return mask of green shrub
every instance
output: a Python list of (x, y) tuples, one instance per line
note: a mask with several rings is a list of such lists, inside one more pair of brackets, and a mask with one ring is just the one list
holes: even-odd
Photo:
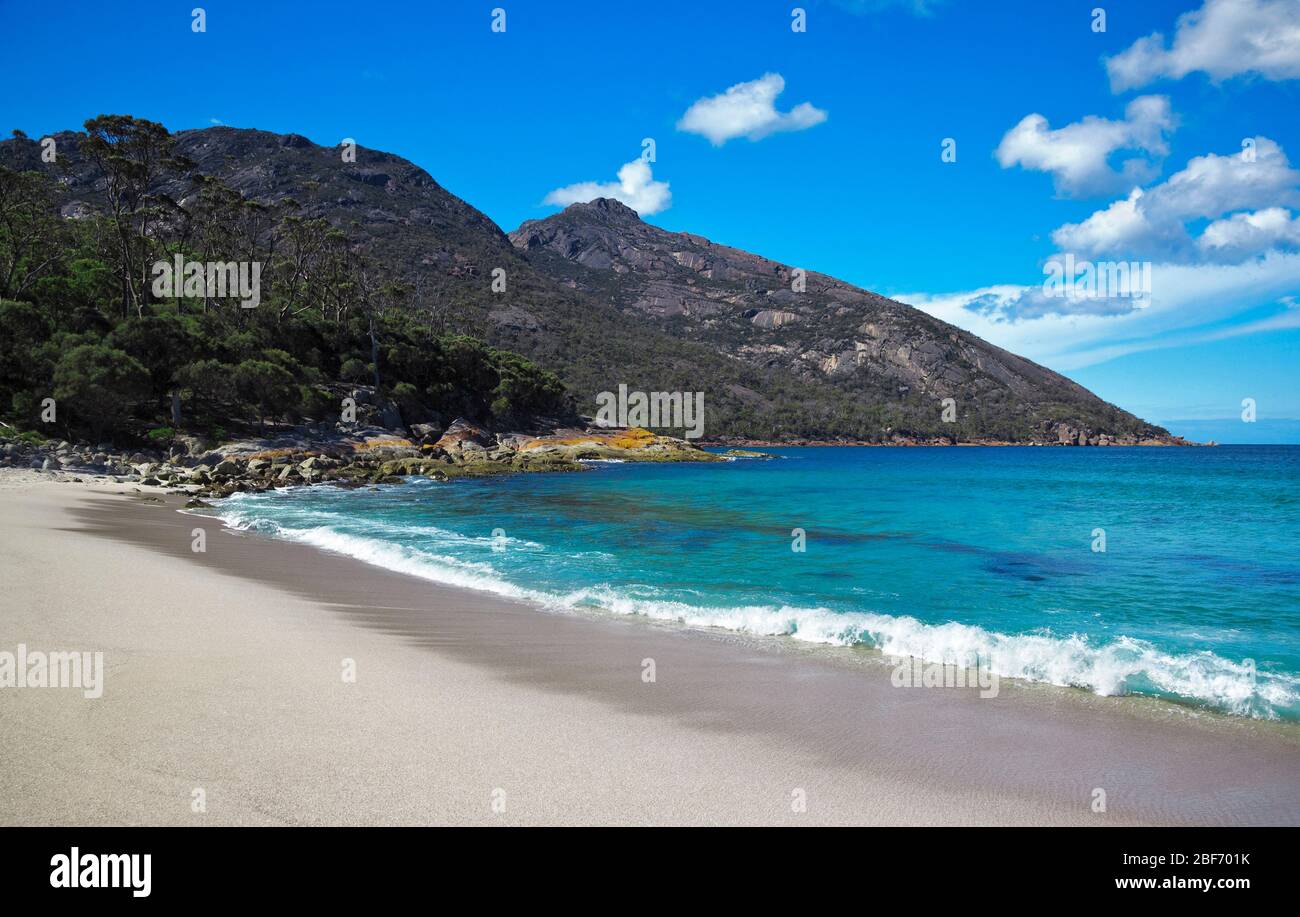
[(267, 419), (285, 415), (298, 404), (299, 394), (296, 382), (292, 374), (279, 365), (263, 360), (246, 360), (235, 367), (233, 383), (238, 396), (247, 404), (256, 406), (260, 423)]
[(363, 382), (371, 378), (372, 374), (368, 364), (356, 358), (350, 358), (344, 361), (340, 369), (340, 376), (343, 380), (353, 382)]
[(88, 432), (96, 439), (106, 432), (124, 427), (135, 403), (149, 395), (149, 372), (139, 361), (124, 352), (102, 344), (82, 344), (65, 353), (55, 366), (53, 396), (58, 404), (67, 407), (71, 429)]

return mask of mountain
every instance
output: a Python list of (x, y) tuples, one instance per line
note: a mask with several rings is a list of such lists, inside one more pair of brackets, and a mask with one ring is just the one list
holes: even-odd
[[(463, 332), (525, 355), (561, 376), (582, 413), (593, 414), (601, 391), (704, 391), (707, 438), (789, 440), (991, 439), (1017, 441), (1099, 441), (1102, 436), (1129, 441), (1166, 438), (1166, 432), (1107, 404), (1068, 379), (911, 308), (817, 273), (807, 272), (805, 292), (792, 291), (792, 268), (688, 234), (669, 233), (643, 222), (629, 209), (611, 199), (576, 205), (545, 220), (529, 221), (508, 235), (483, 214), (439, 185), (427, 172), (399, 156), (358, 147), (354, 162), (345, 162), (339, 148), (318, 146), (302, 136), (223, 126), (174, 133), (175, 151), (192, 163), (191, 171), (161, 177), (153, 190), (187, 208), (195, 199), (198, 173), (218, 177), (248, 199), (268, 204), (296, 201), (302, 218), (323, 218), (340, 229), (382, 280), (403, 282), (412, 291), (401, 305), (440, 329)], [(39, 142), (20, 137), (0, 142), (0, 166), (48, 171), (59, 176), (61, 213), (71, 218), (104, 208), (103, 182), (79, 149), (80, 133), (55, 133), (59, 165), (42, 163)], [(955, 399), (956, 422), (942, 422), (942, 398)], [(495, 269), (505, 271), (506, 291), (491, 290)]]
[[(343, 162), (339, 149), (319, 146), (298, 135), (220, 127), (174, 133), (175, 152), (193, 162), (193, 173), (219, 178), (249, 199), (272, 205), (294, 199), (302, 219), (323, 218), (347, 233), (355, 251), (364, 254), (382, 280), (406, 282), (413, 292), (404, 306), (438, 329), (472, 334), (498, 347), (518, 352), (557, 372), (572, 393), (577, 410), (593, 414), (596, 394), (625, 384), (634, 391), (680, 391), (708, 388), (708, 435), (805, 436), (829, 431), (848, 436), (854, 428), (833, 421), (835, 410), (851, 416), (856, 407), (832, 392), (823, 392), (791, 380), (775, 380), (711, 348), (662, 333), (639, 316), (581, 292), (535, 269), (490, 219), (437, 184), (428, 173), (399, 157), (358, 146), (354, 163)], [(59, 178), (61, 213), (70, 218), (105, 209), (104, 188), (95, 168), (80, 151), (81, 133), (54, 133), (59, 163), (43, 163), (39, 142), (18, 137), (0, 142), (0, 167), (43, 171)], [(193, 203), (198, 187), (192, 176), (161, 179), (152, 190), (188, 207)], [(506, 291), (492, 293), (491, 278), (497, 267), (505, 271)], [(758, 412), (737, 393), (763, 402)]]
[(1158, 438), (1166, 433), (1104, 402), (1073, 381), (914, 308), (813, 271), (804, 271), (688, 233), (669, 232), (641, 221), (635, 211), (612, 199), (576, 204), (546, 219), (527, 221), (508, 236), (539, 270), (643, 317), (666, 334), (704, 344), (768, 374), (794, 378), (812, 386), (830, 387), (858, 402), (886, 406), (913, 432), (944, 435), (941, 402), (951, 397), (959, 421), (951, 425), (965, 435), (1010, 440), (1049, 440), (1103, 434)]

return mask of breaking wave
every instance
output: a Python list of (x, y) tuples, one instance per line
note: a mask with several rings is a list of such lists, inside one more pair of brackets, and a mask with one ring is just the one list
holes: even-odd
[[(782, 636), (811, 643), (841, 646), (867, 645), (890, 657), (917, 657), (930, 662), (983, 667), (1001, 676), (1083, 689), (1105, 696), (1146, 694), (1235, 714), (1267, 719), (1300, 719), (1300, 678), (1282, 673), (1255, 672), (1248, 663), (1235, 662), (1209, 651), (1179, 654), (1167, 653), (1148, 641), (1122, 636), (1101, 643), (1079, 634), (1058, 635), (1046, 630), (1028, 634), (1006, 634), (960, 623), (928, 624), (912, 617), (783, 605), (710, 606), (667, 597), (658, 587), (596, 585), (565, 592), (549, 592), (513, 583), (489, 563), (396, 543), (390, 537), (415, 535), (436, 540), (437, 548), (490, 547), (494, 539), (464, 535), (434, 526), (398, 526), (376, 521), (364, 523), (367, 535), (343, 533), (326, 521), (338, 519), (332, 512), (308, 513), (291, 525), (258, 516), (253, 505), (232, 497), (219, 506), (220, 518), (231, 527), (304, 543), (386, 569), (445, 585), (476, 590), (561, 611), (594, 610), (698, 627), (719, 628), (757, 636)], [(512, 546), (544, 554), (545, 547), (534, 542), (504, 538)]]

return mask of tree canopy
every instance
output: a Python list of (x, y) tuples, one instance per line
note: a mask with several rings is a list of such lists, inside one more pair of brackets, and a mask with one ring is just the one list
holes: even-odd
[[(59, 216), (54, 178), (43, 172), (0, 168), (0, 415), (15, 425), (60, 434), (139, 440), (164, 422), (197, 432), (283, 422), (338, 420), (338, 386), (350, 382), (377, 386), (379, 397), (396, 402), (406, 423), (459, 416), (497, 427), (571, 411), (559, 379), (524, 358), (462, 335), (444, 334), (415, 318), (419, 311), (393, 308), (413, 293), (368, 264), (344, 231), (322, 219), (304, 219), (290, 198), (270, 205), (245, 199), (237, 191), (174, 154), (167, 129), (142, 119), (112, 115), (87, 120), (80, 153), (95, 166), (103, 192), (100, 210), (68, 220)], [(186, 264), (259, 264), (260, 294), (257, 308), (242, 308), (238, 296), (214, 296), (212, 283), (176, 284), (169, 297), (154, 294), (153, 265), (175, 262)], [(52, 396), (59, 407), (54, 431), (41, 421), (41, 404)]]

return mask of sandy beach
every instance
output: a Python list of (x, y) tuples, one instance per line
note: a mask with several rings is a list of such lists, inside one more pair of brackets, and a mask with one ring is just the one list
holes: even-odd
[[(1097, 697), (1080, 691), (1004, 682), (996, 699), (968, 689), (895, 689), (886, 662), (863, 650), (836, 650), (627, 620), (556, 614), (478, 593), (448, 588), (298, 545), (225, 530), (217, 520), (177, 512), (179, 497), (153, 496), (132, 485), (56, 483), (31, 471), (0, 475), (0, 650), (103, 651), (105, 680), (102, 698), (60, 688), (0, 689), (0, 823), (14, 825), (470, 824), (789, 824), (1223, 825), (1300, 823), (1300, 731), (1293, 726), (1203, 713), (1148, 699)], [(192, 552), (193, 529), (205, 529), (206, 552)], [(1106, 812), (1094, 811), (1095, 790), (1105, 790)], [(654, 682), (644, 681), (645, 660), (654, 660)]]

